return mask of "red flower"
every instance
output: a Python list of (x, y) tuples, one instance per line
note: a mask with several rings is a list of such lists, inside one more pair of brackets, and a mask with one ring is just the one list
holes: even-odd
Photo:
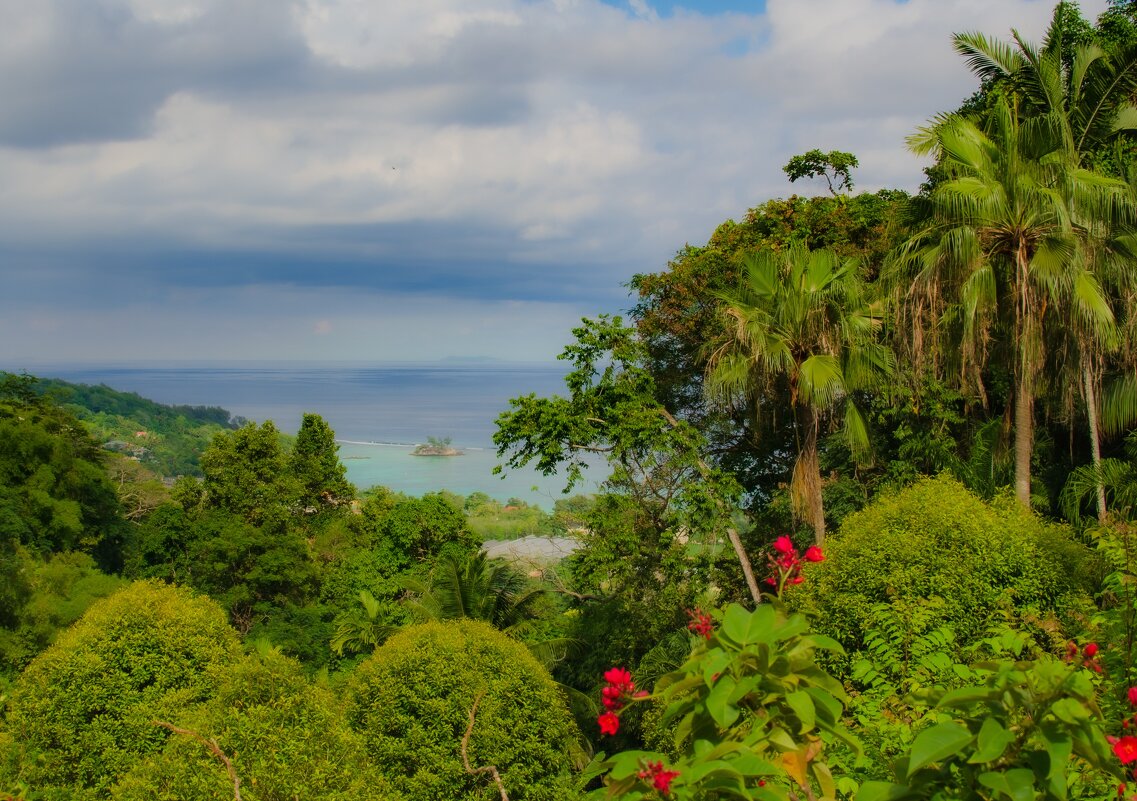
[(1130, 762), (1137, 761), (1137, 737), (1127, 735), (1118, 739), (1112, 746), (1115, 754), (1123, 764), (1129, 764)]
[(662, 763), (658, 761), (654, 762), (649, 761), (645, 763), (645, 767), (636, 774), (639, 778), (644, 780), (651, 779), (653, 787), (664, 795), (668, 795), (670, 791), (670, 785), (673, 780), (680, 775), (678, 771), (669, 770), (665, 770)]
[(653, 785), (655, 789), (659, 790), (662, 794), (667, 795), (670, 790), (670, 783), (679, 775), (679, 771), (673, 771), (661, 770), (654, 775), (653, 780)]
[(809, 547), (804, 554), (804, 560), (811, 562), (821, 562), (825, 560), (825, 557), (820, 547), (815, 545)]
[(689, 630), (709, 640), (711, 638), (714, 627), (713, 619), (710, 615), (700, 610), (688, 610), (688, 614), (690, 621), (687, 626)]
[[(628, 696), (633, 696), (634, 683), (630, 672), (624, 668), (612, 667), (603, 674), (606, 684), (601, 690), (602, 704), (609, 713), (617, 711), (623, 707)], [(616, 724), (612, 724), (614, 733)]]
[(773, 548), (777, 551), (785, 555), (793, 554), (795, 549), (790, 536), (783, 535), (778, 537), (773, 544)]
[(1095, 657), (1098, 652), (1099, 648), (1097, 644), (1092, 641), (1084, 646), (1083, 653), (1086, 658), (1091, 659)]
[(600, 730), (603, 735), (613, 735), (617, 734), (619, 727), (619, 719), (617, 715), (610, 711), (600, 714), (597, 720)]
[(603, 677), (606, 682), (616, 687), (632, 689), (633, 685), (632, 676), (629, 671), (623, 668), (613, 667), (604, 673)]

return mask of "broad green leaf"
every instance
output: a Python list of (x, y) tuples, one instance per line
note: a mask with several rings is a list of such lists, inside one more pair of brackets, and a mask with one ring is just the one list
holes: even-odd
[(778, 770), (772, 763), (759, 757), (750, 750), (740, 751), (737, 756), (730, 760), (730, 765), (743, 776), (768, 776), (777, 774)]
[(808, 686), (805, 690), (812, 699), (819, 718), (824, 721), (833, 724), (840, 720), (843, 709), (841, 703), (829, 693), (822, 689)]
[(752, 613), (738, 604), (731, 604), (728, 608), (724, 618), (721, 631), (729, 638), (742, 645), (748, 645), (768, 640), (771, 631), (775, 620), (776, 613), (772, 605), (766, 604), (759, 605)]
[(715, 681), (714, 677), (718, 674), (722, 673), (734, 658), (734, 655), (723, 650), (719, 649), (713, 649), (704, 654), (700, 661), (700, 665), (704, 682), (710, 684)]
[(739, 708), (730, 702), (731, 695), (735, 687), (734, 680), (729, 676), (720, 676), (713, 686), (706, 700), (707, 709), (717, 725), (720, 729), (726, 729), (735, 722), (739, 715)]
[(1087, 718), (1087, 713), (1084, 707), (1078, 702), (1070, 698), (1060, 698), (1051, 705), (1050, 710), (1057, 718), (1065, 723), (1072, 725), (1078, 725)]
[(989, 717), (984, 720), (978, 735), (976, 751), (967, 762), (974, 764), (994, 761), (999, 758), (1014, 739), (1014, 735), (1008, 731), (993, 717)]
[(836, 640), (828, 636), (817, 634), (810, 634), (807, 639), (810, 644), (816, 649), (830, 651), (839, 654), (844, 654), (846, 649)]
[(823, 761), (813, 761), (811, 764), (811, 770), (821, 789), (821, 795), (822, 799), (831, 799), (835, 798), (836, 792), (836, 786), (829, 766)]
[(1074, 750), (1074, 744), (1072, 738), (1065, 732), (1053, 730), (1044, 724), (1040, 729), (1049, 761), (1048, 777), (1063, 776)]
[(1033, 801), (1035, 795), (1034, 774), (1030, 769), (1018, 768), (1002, 772), (993, 771), (982, 773), (977, 777), (980, 784), (1008, 797), (1012, 801)]
[(950, 721), (936, 725), (921, 732), (915, 739), (910, 750), (909, 762), (906, 776), (910, 777), (921, 768), (957, 753), (975, 737), (963, 725)]
[(999, 695), (999, 691), (988, 687), (976, 686), (968, 686), (949, 691), (937, 703), (937, 707), (946, 707), (965, 708), (975, 702), (988, 700)]
[(855, 797), (855, 801), (899, 801), (916, 795), (908, 786), (879, 781), (867, 781), (862, 784)]
[(810, 730), (815, 726), (815, 710), (813, 702), (809, 694), (804, 689), (789, 693), (785, 696), (785, 700), (801, 723), (801, 734)]

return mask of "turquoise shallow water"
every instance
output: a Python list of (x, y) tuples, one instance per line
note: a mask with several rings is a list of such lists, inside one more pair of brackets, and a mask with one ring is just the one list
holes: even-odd
[[(404, 446), (376, 445), (340, 442), (340, 454), (350, 479), (357, 487), (388, 486), (415, 496), (444, 488), (464, 496), (476, 492), (484, 492), (503, 501), (515, 497), (550, 510), (555, 500), (566, 496), (562, 494), (565, 483), (563, 476), (545, 477), (532, 470), (507, 471), (502, 475), (493, 475), (493, 468), (501, 461), (492, 449), (468, 449), (459, 457), (417, 457), (411, 455), (412, 448)], [(573, 493), (593, 491), (595, 484), (574, 488)]]
[[(512, 471), (503, 478), (491, 473), (498, 461), (492, 441), (496, 417), (509, 406), (509, 399), (531, 393), (546, 396), (564, 392), (562, 364), (301, 365), (288, 362), (257, 365), (177, 366), (85, 365), (81, 366), (25, 366), (32, 374), (86, 384), (105, 384), (117, 390), (134, 392), (160, 403), (219, 406), (236, 415), (257, 421), (272, 420), (282, 430), (294, 434), (305, 412), (321, 413), (336, 433), (349, 479), (361, 490), (380, 484), (415, 496), (444, 488), (465, 495), (479, 490), (503, 501), (513, 496), (550, 510), (564, 486), (563, 477), (544, 477), (532, 470)], [(412, 457), (409, 451), (429, 437), (449, 437), (466, 455), (456, 457)], [(586, 493), (595, 488), (595, 481), (573, 490)], [(20, 370), (26, 365), (0, 365), (0, 369)]]

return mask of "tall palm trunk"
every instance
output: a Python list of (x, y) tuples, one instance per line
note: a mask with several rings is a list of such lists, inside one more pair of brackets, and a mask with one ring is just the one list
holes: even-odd
[(1028, 274), (1029, 264), (1024, 244), (1020, 243), (1015, 257), (1016, 277), (1016, 287), (1015, 330), (1018, 335), (1016, 344), (1019, 349), (1018, 369), (1015, 377), (1014, 400), (1014, 413), (1015, 429), (1014, 440), (1016, 497), (1022, 505), (1029, 509), (1031, 505), (1031, 461), (1033, 438), (1034, 363), (1032, 350), (1035, 344), (1035, 334), (1031, 309)]
[(795, 463), (791, 486), (791, 495), (796, 513), (803, 520), (813, 526), (817, 545), (823, 545), (826, 532), (823, 507), (822, 490), (818, 452), (818, 444), (820, 421), (818, 412), (813, 409), (803, 409), (799, 408), (799, 419), (803, 417), (804, 438), (800, 441), (798, 458)]
[(1097, 513), (1099, 521), (1104, 521), (1106, 514), (1106, 506), (1105, 491), (1101, 479), (1100, 467), (1101, 463), (1099, 424), (1097, 413), (1097, 408), (1095, 384), (1089, 360), (1089, 355), (1081, 347), (1083, 389), (1087, 412), (1091, 449), (1092, 461), (1096, 477), (1096, 501)]

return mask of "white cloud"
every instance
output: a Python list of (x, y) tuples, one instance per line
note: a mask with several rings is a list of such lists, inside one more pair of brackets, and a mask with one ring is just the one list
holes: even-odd
[[(0, 137), (10, 130), (12, 146), (0, 146), (0, 247), (32, 255), (65, 242), (73, 252), (142, 239), (168, 250), (205, 247), (263, 253), (301, 249), (334, 257), (383, 258), (373, 275), (386, 278), (399, 268), (398, 248), (423, 271), (431, 260), (507, 265), (493, 275), (500, 298), (525, 297), (520, 288), (556, 286), (606, 304), (632, 272), (659, 269), (684, 242), (702, 243), (718, 223), (772, 196), (812, 190), (787, 184), (780, 168), (789, 156), (813, 147), (854, 151), (861, 159), (858, 187), (917, 187), (922, 165), (904, 150), (904, 137), (934, 113), (956, 106), (976, 85), (950, 44), (951, 32), (976, 29), (1006, 39), (1012, 26), (1037, 39), (1049, 21), (1050, 5), (1034, 0), (767, 0), (765, 14), (705, 16), (687, 12), (664, 18), (638, 0), (629, 13), (594, 0), (257, 0), (238, 13), (220, 0), (47, 0), (35, 4), (0, 0), (6, 43), (0, 62), (8, 76), (37, 76), (33, 86), (0, 81), (10, 111), (0, 110)], [(479, 329), (483, 301), (446, 301), (447, 315), (430, 317), (438, 298), (416, 310), (439, 325), (472, 326), (509, 353), (522, 349), (517, 339)], [(321, 347), (344, 344), (352, 325), (320, 311), (296, 329)], [(75, 26), (70, 12), (112, 7), (117, 27)], [(375, 234), (314, 240), (309, 230), (374, 226)], [(249, 340), (271, 351), (288, 318), (281, 311), (268, 338)], [(248, 280), (260, 286), (284, 283), (263, 265)], [(16, 267), (0, 268), (9, 287), (31, 279)], [(335, 322), (325, 336), (311, 336), (318, 319)], [(54, 90), (73, 92), (65, 102), (44, 106)], [(138, 283), (160, 285), (173, 278), (156, 272)], [(581, 311), (534, 316), (562, 323)], [(1105, 0), (1082, 3), (1091, 18), (1104, 8)], [(124, 336), (115, 347), (140, 348), (146, 343)], [(140, 306), (133, 319), (166, 315)], [(454, 294), (440, 277), (435, 295)], [(189, 306), (204, 315), (210, 304)]]

